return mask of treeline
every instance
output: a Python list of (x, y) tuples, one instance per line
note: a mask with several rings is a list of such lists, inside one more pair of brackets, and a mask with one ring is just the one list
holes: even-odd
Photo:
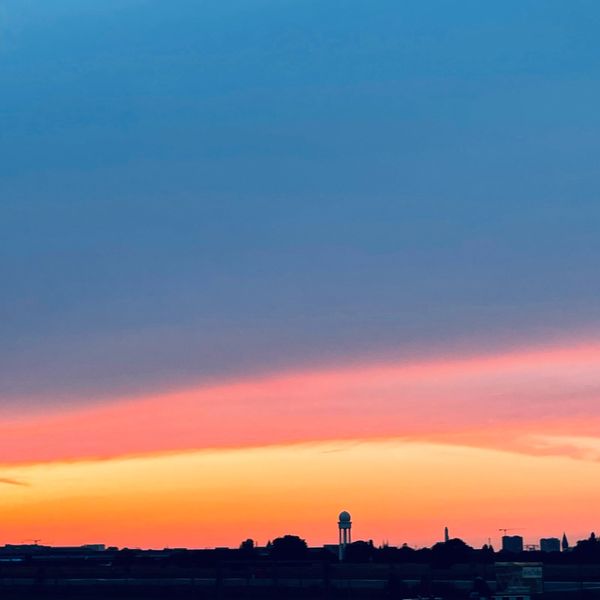
[[(491, 564), (502, 561), (541, 562), (552, 564), (565, 564), (600, 563), (600, 543), (593, 532), (589, 538), (578, 542), (576, 546), (565, 552), (552, 552), (530, 551), (515, 553), (496, 551), (490, 546), (486, 545), (478, 549), (471, 547), (462, 540), (457, 538), (435, 544), (430, 548), (415, 549), (405, 545), (401, 547), (377, 546), (371, 541), (357, 541), (347, 546), (344, 561), (348, 563), (416, 563), (444, 567), (459, 563)], [(162, 559), (170, 564), (188, 565), (201, 564), (217, 564), (221, 562), (250, 561), (315, 561), (336, 562), (338, 558), (334, 548), (309, 548), (304, 540), (295, 535), (285, 535), (268, 543), (265, 548), (258, 548), (251, 539), (244, 541), (238, 549), (186, 550), (173, 551), (170, 555)], [(115, 564), (143, 559), (143, 553), (133, 551), (121, 550), (115, 557)]]
[[(172, 566), (187, 567), (216, 566), (227, 563), (253, 563), (287, 561), (305, 561), (333, 563), (338, 561), (337, 547), (309, 548), (304, 540), (294, 535), (286, 535), (275, 539), (264, 547), (257, 547), (252, 540), (246, 540), (237, 548), (221, 548), (201, 550), (167, 549), (160, 551), (127, 549), (88, 553), (84, 556), (66, 553), (60, 549), (37, 547), (35, 553), (21, 555), (22, 564), (40, 564), (50, 559), (56, 565), (58, 560), (61, 564), (101, 563), (106, 566), (126, 568), (133, 566)], [(371, 541), (356, 541), (346, 547), (344, 563), (384, 563), (391, 564), (408, 563), (425, 564), (441, 568), (461, 563), (490, 564), (503, 561), (542, 562), (548, 564), (600, 564), (600, 542), (592, 533), (589, 538), (578, 542), (575, 547), (563, 552), (551, 552), (529, 551), (519, 553), (497, 552), (489, 545), (476, 549), (457, 538), (435, 544), (430, 548), (415, 549), (405, 545), (401, 547), (377, 546)]]
[(475, 563), (482, 564), (506, 561), (531, 562), (541, 562), (549, 564), (571, 564), (594, 563), (600, 564), (600, 543), (593, 532), (589, 538), (578, 542), (575, 547), (562, 552), (525, 551), (516, 553), (503, 551), (495, 551), (491, 546), (485, 545), (478, 549), (471, 547), (462, 540), (457, 538), (438, 543), (430, 548), (415, 549), (405, 546), (399, 548), (393, 547), (376, 547), (370, 542), (359, 541), (352, 544), (346, 549), (346, 561), (351, 562), (405, 563), (420, 563), (443, 567), (458, 563)]

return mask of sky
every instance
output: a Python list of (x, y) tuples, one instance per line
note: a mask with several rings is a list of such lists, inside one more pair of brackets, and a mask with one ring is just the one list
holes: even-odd
[(548, 535), (582, 537), (598, 526), (591, 508), (600, 497), (600, 360), (599, 259), (600, 49), (597, 42), (600, 8), (594, 1), (479, 1), (189, 0), (168, 3), (151, 0), (4, 0), (0, 13), (0, 543), (39, 539), (55, 544), (100, 542), (140, 547), (236, 545), (249, 536), (261, 542), (292, 532), (315, 544), (336, 540), (336, 514), (344, 508), (353, 514), (356, 538), (424, 545), (441, 539), (444, 526), (477, 546), (499, 535), (499, 528), (515, 527), (531, 542)]

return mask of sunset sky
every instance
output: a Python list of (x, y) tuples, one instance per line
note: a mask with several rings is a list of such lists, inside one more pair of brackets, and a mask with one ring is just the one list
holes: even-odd
[(566, 532), (572, 541), (600, 528), (597, 511), (600, 500), (600, 64), (600, 6), (591, 0), (559, 1), (335, 0), (55, 0), (48, 2), (5, 0), (0, 9), (0, 544), (39, 539), (48, 544), (104, 543), (131, 547), (236, 546), (248, 536), (262, 543), (284, 533), (298, 534), (314, 545), (336, 540), (336, 516), (342, 508), (353, 513), (354, 538), (427, 546), (443, 538), (443, 528), (477, 546), (491, 540), (498, 547), (500, 528), (514, 528), (530, 543)]

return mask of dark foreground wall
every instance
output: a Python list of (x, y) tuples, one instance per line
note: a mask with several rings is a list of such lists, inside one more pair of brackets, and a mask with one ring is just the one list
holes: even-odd
[[(0, 599), (5, 600), (91, 600), (95, 599), (110, 600), (152, 600), (156, 598), (178, 600), (272, 600), (346, 600), (350, 599), (363, 600), (371, 599), (394, 600), (422, 597), (434, 597), (443, 600), (465, 600), (472, 597), (470, 591), (463, 589), (465, 582), (406, 582), (393, 580), (387, 581), (332, 581), (327, 585), (317, 582), (287, 580), (275, 582), (265, 580), (255, 583), (224, 581), (218, 584), (214, 582), (191, 582), (156, 580), (134, 581), (62, 581), (48, 582), (42, 585), (30, 582), (6, 583), (0, 586)], [(600, 599), (600, 589), (575, 586), (564, 586), (559, 590), (549, 590), (537, 598), (547, 600)]]
[[(143, 600), (162, 599), (228, 600), (261, 599), (359, 600), (368, 599), (396, 600), (433, 596), (446, 600), (468, 599), (475, 590), (482, 592), (495, 590), (496, 575), (492, 564), (463, 563), (441, 568), (420, 564), (347, 563), (276, 561), (263, 562), (245, 561), (208, 566), (152, 565), (148, 564), (119, 566), (113, 564), (59, 563), (4, 565), (0, 569), (0, 600), (56, 599), (77, 600), (92, 599), (115, 600), (136, 599)], [(544, 598), (551, 600), (584, 598), (600, 600), (600, 565), (544, 565)]]

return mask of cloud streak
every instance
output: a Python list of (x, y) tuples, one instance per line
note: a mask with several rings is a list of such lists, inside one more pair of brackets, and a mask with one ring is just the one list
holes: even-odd
[(29, 484), (25, 482), (18, 480), (12, 478), (0, 477), (0, 484), (15, 486), (29, 487)]
[(246, 447), (311, 441), (390, 438), (431, 441), (515, 451), (530, 454), (559, 454), (588, 459), (594, 453), (572, 441), (577, 438), (595, 439), (600, 425), (600, 344), (518, 351), (490, 356), (402, 363), (375, 364), (242, 380), (219, 385), (139, 398), (124, 398), (102, 406), (75, 409), (51, 415), (24, 416), (0, 422), (0, 454), (4, 464), (74, 460), (208, 448)]

